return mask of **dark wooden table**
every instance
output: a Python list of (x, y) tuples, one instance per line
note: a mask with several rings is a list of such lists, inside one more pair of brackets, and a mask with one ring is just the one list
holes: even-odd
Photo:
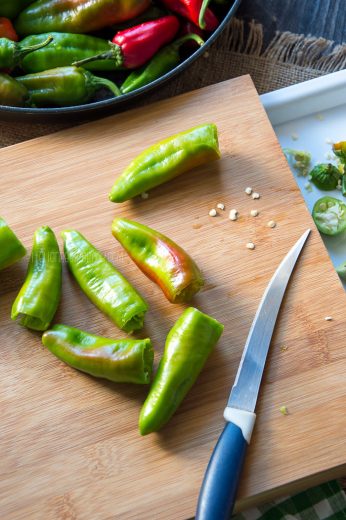
[(247, 19), (253, 19), (262, 23), (265, 29), (265, 43), (268, 43), (275, 33), (276, 30), (293, 32), (306, 35), (321, 36), (339, 43), (346, 42), (346, 0), (243, 0), (242, 4), (238, 11), (238, 16)]

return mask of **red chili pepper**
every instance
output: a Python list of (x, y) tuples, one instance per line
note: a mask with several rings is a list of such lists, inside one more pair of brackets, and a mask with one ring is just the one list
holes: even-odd
[(162, 0), (162, 2), (167, 8), (176, 13), (189, 20), (202, 29), (209, 31), (215, 30), (219, 23), (218, 20), (214, 14), (208, 7), (209, 0)]
[(160, 48), (171, 41), (179, 30), (179, 22), (176, 16), (170, 15), (158, 19), (149, 21), (127, 29), (118, 32), (110, 43), (111, 50), (83, 60), (72, 63), (76, 66), (81, 66), (92, 61), (105, 59), (106, 60), (115, 60), (115, 68), (123, 68), (132, 69), (137, 68), (144, 64), (153, 57)]
[(13, 26), (11, 21), (7, 18), (3, 17), (0, 17), (0, 38), (5, 38), (9, 39), (13, 41), (18, 41), (18, 36)]

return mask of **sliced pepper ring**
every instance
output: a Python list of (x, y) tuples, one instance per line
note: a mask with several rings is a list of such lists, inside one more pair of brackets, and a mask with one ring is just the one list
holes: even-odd
[(338, 235), (346, 230), (346, 205), (341, 201), (333, 197), (326, 196), (318, 199), (313, 208), (312, 216), (317, 227), (321, 233), (332, 236)]

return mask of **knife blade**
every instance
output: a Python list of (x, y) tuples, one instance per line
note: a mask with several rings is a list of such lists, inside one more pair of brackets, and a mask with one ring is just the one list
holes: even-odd
[(263, 295), (252, 324), (247, 338), (234, 384), (232, 388), (224, 414), (226, 425), (218, 440), (211, 457), (206, 471), (199, 496), (195, 520), (229, 520), (233, 510), (242, 467), (244, 462), (247, 447), (250, 442), (256, 416), (254, 412), (267, 356), (276, 321), (285, 292), (296, 262), (309, 235), (309, 228), (293, 246), (282, 261), (272, 277)]

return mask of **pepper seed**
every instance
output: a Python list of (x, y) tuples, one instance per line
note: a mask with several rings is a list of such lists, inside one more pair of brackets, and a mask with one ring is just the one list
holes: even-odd
[(252, 199), (259, 199), (260, 197), (259, 193), (255, 192), (253, 193), (252, 194)]
[(223, 211), (225, 210), (225, 205), (222, 203), (218, 203), (217, 206), (217, 208)]
[(276, 222), (272, 220), (268, 222), (267, 226), (271, 228), (275, 228), (276, 226)]
[(252, 191), (252, 188), (251, 187), (247, 187), (245, 190), (245, 192), (247, 195), (251, 195)]
[(214, 217), (217, 215), (217, 212), (215, 208), (212, 208), (209, 212), (209, 216)]
[(253, 217), (259, 216), (257, 215), (259, 214), (258, 210), (254, 209), (250, 211), (250, 215)]
[(246, 248), (250, 250), (254, 250), (255, 248), (255, 244), (251, 242), (250, 242), (246, 244)]

